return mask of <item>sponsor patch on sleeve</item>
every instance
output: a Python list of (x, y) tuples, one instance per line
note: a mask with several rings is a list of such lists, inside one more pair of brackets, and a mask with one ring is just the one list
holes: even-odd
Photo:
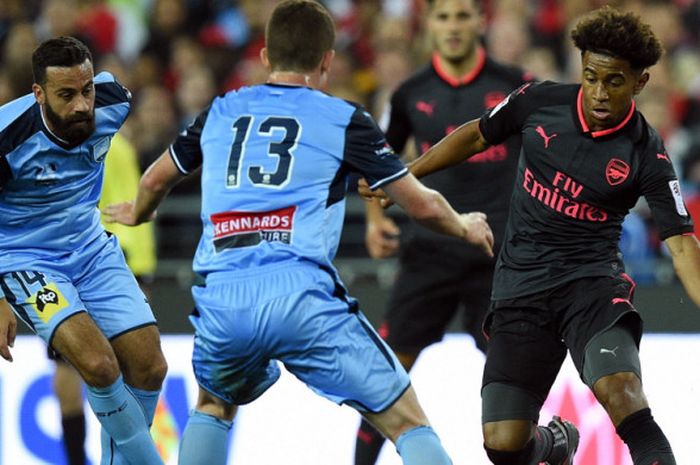
[(296, 205), (277, 210), (264, 212), (246, 212), (234, 211), (219, 213), (211, 215), (211, 219), (214, 229), (213, 237), (215, 249), (219, 253), (222, 249), (254, 246), (264, 241), (272, 242), (291, 243)]
[(44, 323), (48, 323), (51, 318), (64, 308), (68, 307), (69, 303), (62, 294), (55, 283), (49, 283), (28, 298), (25, 302), (32, 306), (37, 314)]
[(682, 216), (689, 216), (685, 206), (682, 195), (679, 180), (673, 180), (669, 182), (669, 186), (674, 199), (677, 213)]

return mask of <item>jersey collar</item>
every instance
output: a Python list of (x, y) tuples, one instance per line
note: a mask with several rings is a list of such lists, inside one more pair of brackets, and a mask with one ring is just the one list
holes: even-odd
[(480, 73), (484, 67), (486, 62), (486, 53), (483, 47), (479, 46), (476, 49), (476, 62), (474, 68), (460, 78), (455, 78), (449, 75), (442, 66), (442, 61), (440, 57), (437, 53), (433, 53), (432, 58), (432, 64), (438, 76), (453, 87), (457, 87), (468, 84), (474, 80)]
[(586, 121), (583, 113), (582, 96), (582, 88), (580, 88), (578, 92), (576, 105), (579, 122), (584, 133), (589, 133), (594, 138), (600, 137), (612, 134), (623, 128), (630, 120), (634, 114), (636, 107), (635, 101), (633, 100), (627, 115), (625, 117), (619, 124), (614, 127), (598, 131), (591, 131)]

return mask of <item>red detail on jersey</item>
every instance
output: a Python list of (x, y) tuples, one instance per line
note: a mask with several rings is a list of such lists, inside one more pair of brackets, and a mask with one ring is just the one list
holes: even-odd
[(486, 62), (486, 53), (483, 47), (477, 47), (476, 52), (476, 62), (471, 71), (459, 78), (455, 78), (451, 76), (444, 70), (440, 56), (436, 53), (433, 53), (432, 58), (432, 65), (439, 77), (455, 88), (462, 85), (466, 85), (473, 81), (480, 73), (484, 67)]
[(429, 103), (422, 101), (418, 101), (415, 106), (417, 110), (424, 113), (429, 117), (433, 118), (434, 111), (436, 104), (434, 100)]
[(608, 220), (608, 215), (605, 210), (585, 202), (575, 200), (583, 190), (583, 186), (567, 175), (558, 171), (555, 175), (552, 184), (546, 184), (537, 179), (534, 174), (529, 168), (525, 168), (522, 187), (531, 197), (547, 207), (565, 216), (583, 221), (598, 222), (604, 222)]
[(357, 436), (359, 440), (367, 444), (371, 444), (373, 442), (373, 438), (371, 434), (361, 429), (358, 429)]
[(661, 159), (666, 161), (670, 163), (671, 162), (669, 158), (666, 154), (658, 153), (656, 155), (657, 159)]
[(637, 284), (636, 283), (629, 275), (625, 273), (621, 273), (621, 277), (625, 280), (629, 282), (631, 286), (627, 298), (630, 302), (631, 301)]
[(505, 92), (497, 91), (489, 92), (484, 96), (484, 109), (490, 109), (494, 107), (500, 103), (506, 96)]
[(624, 182), (627, 178), (630, 172), (630, 168), (627, 163), (619, 159), (613, 158), (608, 163), (606, 167), (605, 174), (607, 182), (612, 186), (618, 185)]
[(507, 148), (502, 144), (496, 146), (492, 146), (485, 150), (471, 157), (466, 160), (467, 163), (478, 163), (499, 162), (503, 161), (508, 157)]
[(294, 216), (297, 206), (293, 206), (277, 210), (265, 212), (241, 212), (233, 211), (213, 214), (210, 218), (214, 226), (214, 239), (218, 239), (238, 234), (260, 231), (291, 231), (293, 226)]
[(389, 328), (387, 323), (383, 322), (378, 329), (378, 333), (380, 337), (384, 340), (386, 340), (389, 335)]
[(612, 301), (613, 304), (624, 303), (628, 304), (628, 305), (632, 306), (630, 300), (617, 297), (618, 298), (613, 298)]
[(536, 131), (544, 140), (544, 148), (548, 148), (550, 140), (554, 138), (559, 134), (555, 133), (554, 133), (550, 136), (547, 135), (543, 127), (541, 126), (537, 126)]
[(528, 82), (520, 87), (517, 92), (518, 95), (520, 95), (524, 94), (527, 89), (533, 84), (532, 82)]
[(635, 101), (633, 100), (627, 115), (619, 124), (612, 128), (593, 132), (591, 132), (583, 114), (582, 93), (582, 88), (580, 88), (578, 93), (577, 102), (577, 114), (584, 133), (590, 133), (591, 137), (595, 138), (611, 134), (621, 129), (627, 124), (634, 114), (636, 106)]

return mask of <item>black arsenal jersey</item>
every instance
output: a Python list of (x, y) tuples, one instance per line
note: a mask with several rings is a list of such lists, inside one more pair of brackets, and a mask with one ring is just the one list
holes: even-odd
[(498, 144), (513, 134), (522, 134), (522, 146), (504, 243), (496, 267), (492, 297), (496, 300), (513, 298), (552, 288), (577, 278), (592, 276), (614, 276), (624, 272), (618, 245), (623, 219), (641, 195), (646, 198), (661, 238), (693, 232), (693, 224), (682, 199), (678, 180), (660, 137), (632, 105), (626, 117), (617, 127), (595, 132), (589, 130), (582, 113), (581, 86), (546, 82), (538, 84), (526, 84), (481, 118), (480, 129), (489, 144)]
[[(443, 72), (438, 55), (434, 55), (432, 63), (409, 78), (396, 90), (391, 99), (390, 119), (386, 133), (389, 144), (398, 152), (402, 152), (409, 137), (413, 136), (416, 146), (416, 153), (421, 154), (460, 125), (482, 115), (484, 111), (495, 106), (526, 80), (522, 71), (501, 65), (487, 58), (483, 48), (477, 50), (477, 64), (470, 73), (457, 80)], [(488, 220), (495, 234), (497, 247), (501, 242), (506, 221), (511, 190), (516, 171), (519, 137), (513, 137), (503, 143), (495, 145), (458, 166), (432, 174), (421, 179), (425, 185), (439, 191), (458, 212), (483, 211), (488, 215)], [(439, 235), (425, 228), (414, 228), (415, 237), (429, 240), (459, 242), (458, 240)], [(471, 251), (475, 255), (484, 255), (479, 251)]]

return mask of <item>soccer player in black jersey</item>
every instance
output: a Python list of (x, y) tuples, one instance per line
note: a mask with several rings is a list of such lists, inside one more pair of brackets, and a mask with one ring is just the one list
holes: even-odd
[(482, 389), (483, 429), (486, 452), (495, 465), (571, 464), (579, 437), (573, 425), (556, 418), (548, 428), (536, 427), (539, 412), (568, 350), (581, 376), (608, 413), (620, 437), (628, 446), (635, 465), (667, 465), (676, 463), (669, 442), (653, 418), (642, 387), (638, 350), (643, 324), (632, 303), (634, 284), (625, 274), (618, 247), (623, 218), (643, 194), (649, 204), (660, 235), (671, 252), (675, 270), (692, 301), (700, 306), (700, 247), (680, 191), (678, 179), (659, 135), (636, 109), (633, 96), (641, 92), (650, 77), (646, 70), (658, 61), (663, 51), (653, 32), (635, 16), (605, 6), (579, 21), (571, 35), (582, 54), (582, 85), (565, 85), (549, 82), (523, 86), (485, 115), (458, 128), (411, 165), (411, 171), (419, 176), (456, 164), (515, 133), (522, 134), (522, 149), (505, 238), (496, 266), (492, 307), (484, 326), (490, 337)]
[[(386, 141), (398, 152), (403, 152), (409, 139), (413, 137), (417, 154), (422, 153), (464, 122), (480, 116), (486, 109), (494, 106), (526, 81), (522, 71), (501, 65), (488, 58), (479, 41), (484, 22), (479, 0), (433, 0), (429, 2), (428, 27), (434, 50), (431, 62), (404, 82), (391, 97)], [(410, 371), (422, 349), (442, 338), (449, 323), (460, 310), (464, 330), (471, 334), (480, 350), (485, 351), (486, 343), (481, 327), (488, 308), (495, 261), (476, 247), (433, 233), (425, 228), (417, 227), (403, 232), (399, 256), (400, 271), (391, 292), (388, 309), (379, 332), (396, 353), (403, 366)], [(516, 169), (520, 138), (514, 137), (501, 144), (493, 146), (454, 169), (426, 177), (422, 182), (443, 194), (458, 212), (478, 210), (486, 213), (496, 239), (494, 251), (500, 249)], [(377, 201), (367, 203), (366, 244), (372, 258), (386, 258), (399, 250), (399, 228), (383, 211)], [(374, 465), (385, 439), (367, 422), (363, 420), (357, 433), (355, 465)]]

